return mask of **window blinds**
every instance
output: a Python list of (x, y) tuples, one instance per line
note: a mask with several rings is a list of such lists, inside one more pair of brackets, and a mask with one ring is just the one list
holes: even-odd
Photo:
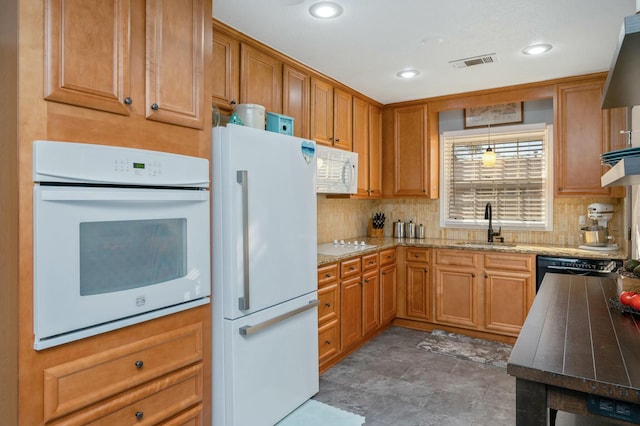
[[(465, 132), (444, 133), (443, 154), (443, 178), (444, 224), (455, 226), (466, 224), (470, 225), (480, 223), (485, 224), (484, 213), (486, 202), (492, 203), (493, 218), (497, 223), (518, 228), (546, 228), (549, 221), (550, 204), (553, 200), (548, 194), (549, 189), (548, 158), (548, 130), (544, 127), (532, 130), (512, 131), (497, 134), (491, 133), (464, 135)], [(482, 156), (489, 145), (493, 149), (497, 157), (495, 166), (485, 167), (482, 163)]]

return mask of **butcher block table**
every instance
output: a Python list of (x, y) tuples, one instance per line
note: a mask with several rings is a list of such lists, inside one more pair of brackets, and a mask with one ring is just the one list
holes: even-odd
[(557, 410), (584, 415), (607, 415), (606, 422), (628, 424), (640, 423), (640, 316), (625, 314), (609, 306), (608, 299), (617, 295), (615, 280), (607, 278), (553, 274), (546, 275), (514, 347), (507, 366), (507, 372), (516, 378), (516, 425), (554, 425)]

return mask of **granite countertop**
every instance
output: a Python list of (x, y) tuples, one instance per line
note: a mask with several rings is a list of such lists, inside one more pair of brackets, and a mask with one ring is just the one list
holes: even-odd
[(561, 256), (581, 258), (608, 259), (626, 259), (627, 255), (625, 250), (600, 251), (588, 250), (572, 247), (549, 245), (502, 243), (489, 243), (481, 241), (452, 240), (444, 239), (414, 239), (385, 237), (381, 238), (372, 238), (359, 236), (345, 239), (363, 241), (367, 244), (376, 245), (375, 247), (339, 256), (325, 255), (318, 255), (318, 265), (322, 265), (397, 246), (406, 246), (432, 248), (462, 249), (484, 251), (494, 251), (542, 255), (559, 257)]

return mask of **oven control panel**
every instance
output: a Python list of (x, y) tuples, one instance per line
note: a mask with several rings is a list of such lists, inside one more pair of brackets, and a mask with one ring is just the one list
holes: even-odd
[(33, 145), (34, 149), (34, 182), (85, 184), (188, 187), (205, 188), (209, 186), (209, 163), (207, 159), (163, 152), (129, 148), (71, 142), (45, 141), (35, 141)]

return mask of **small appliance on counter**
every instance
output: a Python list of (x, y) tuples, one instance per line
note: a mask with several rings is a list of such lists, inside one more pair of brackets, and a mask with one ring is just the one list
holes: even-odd
[(608, 225), (613, 216), (613, 208), (612, 204), (596, 203), (588, 205), (588, 218), (592, 221), (591, 225), (585, 226), (580, 229), (580, 236), (582, 244), (578, 248), (598, 251), (617, 250), (619, 248), (615, 241), (614, 237), (610, 235)]

